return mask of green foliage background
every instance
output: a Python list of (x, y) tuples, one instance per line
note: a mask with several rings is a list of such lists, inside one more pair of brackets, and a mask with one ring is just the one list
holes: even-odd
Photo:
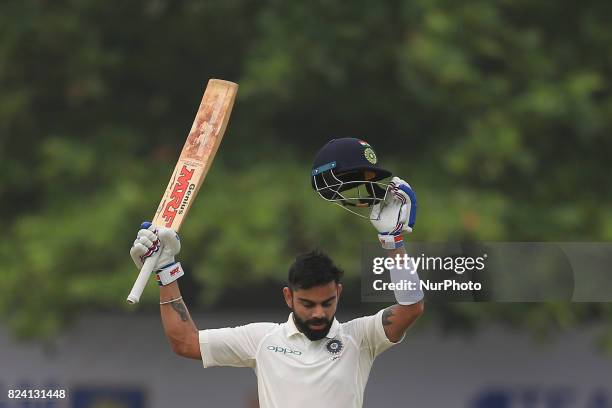
[[(0, 205), (5, 231), (0, 247), (3, 264), (0, 305), (3, 321), (23, 336), (50, 337), (79, 313), (91, 309), (120, 309), (136, 272), (127, 253), (139, 222), (152, 213), (182, 146), (207, 79), (215, 76), (240, 83), (239, 97), (221, 150), (183, 230), (182, 260), (204, 289), (198, 292), (201, 305), (212, 304), (219, 293), (237, 280), (248, 283), (283, 278), (293, 256), (316, 245), (326, 249), (355, 277), (361, 242), (374, 237), (370, 225), (315, 198), (309, 186), (309, 164), (316, 150), (331, 137), (362, 137), (374, 145), (384, 165), (410, 182), (418, 193), (420, 208), (414, 239), (561, 240), (612, 240), (610, 161), (612, 150), (612, 52), (612, 3), (603, 1), (477, 1), (427, 0), (366, 2), (317, 0), (306, 2), (236, 0), (222, 1), (134, 1), (111, 4), (100, 0), (46, 1), (23, 0), (0, 5)], [(611, 317), (609, 304), (453, 304), (429, 308), (428, 318), (446, 327), (473, 328), (482, 321), (504, 322), (539, 333)], [(144, 300), (154, 304), (157, 289), (150, 284)], [(612, 349), (612, 331), (600, 337)]]

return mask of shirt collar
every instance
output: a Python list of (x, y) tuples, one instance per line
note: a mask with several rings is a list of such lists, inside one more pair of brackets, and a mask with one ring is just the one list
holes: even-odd
[[(299, 334), (303, 335), (296, 326), (294, 322), (293, 315), (292, 311), (289, 316), (285, 330), (287, 339), (288, 338), (294, 335)], [(335, 317), (332, 325), (326, 337), (331, 339), (337, 336), (340, 324)]]

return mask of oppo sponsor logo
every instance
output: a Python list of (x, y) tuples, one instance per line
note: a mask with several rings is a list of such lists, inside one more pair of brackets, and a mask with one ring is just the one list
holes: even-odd
[(302, 355), (302, 352), (298, 350), (294, 350), (290, 348), (277, 346), (276, 346), (271, 345), (267, 346), (267, 349), (276, 353), (281, 353), (285, 355), (292, 354), (297, 356)]

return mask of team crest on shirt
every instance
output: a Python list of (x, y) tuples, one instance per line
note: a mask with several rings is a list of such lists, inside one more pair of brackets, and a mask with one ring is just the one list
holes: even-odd
[(326, 347), (327, 351), (331, 354), (333, 355), (337, 355), (341, 352), (343, 348), (343, 344), (341, 340), (337, 339), (332, 339), (327, 342)]

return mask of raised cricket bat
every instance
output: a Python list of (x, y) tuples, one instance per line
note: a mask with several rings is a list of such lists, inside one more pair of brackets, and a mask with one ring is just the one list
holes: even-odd
[[(154, 217), (152, 221), (153, 225), (168, 227), (178, 231), (209, 170), (224, 134), (232, 110), (238, 87), (237, 83), (216, 79), (210, 79), (205, 91), (194, 121), (171, 178)], [(161, 252), (161, 248), (157, 252), (147, 258), (138, 276), (126, 301), (132, 304), (138, 303), (155, 264)]]

